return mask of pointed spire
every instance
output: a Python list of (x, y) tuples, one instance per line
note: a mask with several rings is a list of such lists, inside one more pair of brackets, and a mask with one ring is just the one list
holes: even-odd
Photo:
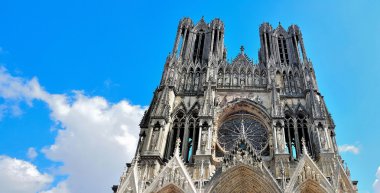
[(179, 158), (180, 150), (180, 145), (181, 141), (179, 137), (176, 139), (175, 149), (174, 152), (174, 156), (178, 156)]

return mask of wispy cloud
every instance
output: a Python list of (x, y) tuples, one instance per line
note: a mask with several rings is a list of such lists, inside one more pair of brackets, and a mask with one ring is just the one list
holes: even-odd
[(360, 148), (354, 145), (350, 145), (346, 144), (338, 147), (340, 153), (341, 152), (349, 152), (355, 154), (359, 154), (360, 152)]
[(376, 173), (376, 178), (373, 184), (374, 192), (376, 193), (380, 193), (380, 166), (379, 166)]

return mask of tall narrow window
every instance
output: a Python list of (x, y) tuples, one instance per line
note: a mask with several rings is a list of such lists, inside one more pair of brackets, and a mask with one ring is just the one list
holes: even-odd
[(193, 61), (195, 62), (197, 58), (198, 50), (198, 45), (200, 37), (200, 34), (198, 33), (197, 32), (196, 37), (194, 44), (193, 55)]
[(295, 144), (296, 144), (295, 142), (294, 125), (292, 118), (289, 114), (286, 113), (285, 118), (285, 128), (284, 126), (285, 137), (287, 150), (290, 156), (290, 159), (293, 160), (297, 158), (297, 152)]
[(214, 36), (213, 51), (215, 53), (217, 53), (217, 48), (218, 38), (217, 34), (218, 36), (218, 30), (215, 29), (214, 32)]
[(205, 38), (205, 33), (202, 33), (201, 39), (200, 50), (199, 48), (200, 52), (198, 55), (199, 55), (199, 60), (202, 61), (203, 59), (203, 53)]
[(267, 31), (266, 34), (266, 41), (268, 52), (268, 54), (269, 58), (271, 55), (271, 51), (270, 43), (269, 39), (270, 41), (269, 37), (269, 33)]
[(299, 55), (299, 59), (301, 62), (302, 64), (303, 62), (303, 53), (300, 41), (298, 35), (296, 36), (297, 46), (297, 47)]
[(182, 47), (183, 47), (182, 50), (182, 55), (183, 59), (185, 56), (188, 43), (189, 35), (189, 31), (191, 30), (185, 30), (187, 31), (185, 35), (185, 38), (184, 43)]
[(284, 38), (282, 39), (283, 43), (284, 52), (286, 63), (287, 64), (289, 64), (289, 60), (287, 46), (286, 39)]
[[(175, 148), (176, 139), (179, 138), (180, 138), (182, 142), (183, 138), (185, 122), (185, 118), (184, 113), (182, 110), (179, 110), (176, 114), (174, 118), (173, 124), (171, 128), (167, 137), (167, 144), (165, 152), (165, 158), (168, 159), (172, 156)], [(181, 152), (182, 144), (182, 143), (181, 142), (180, 150)]]
[[(301, 113), (300, 112), (297, 116), (297, 124), (299, 140), (301, 143), (302, 137), (305, 141), (305, 144), (310, 154), (311, 152), (312, 154), (311, 148), (311, 144), (308, 131), (307, 125), (307, 121), (305, 115)], [(302, 154), (303, 153), (302, 151), (302, 147), (301, 150)]]
[(278, 40), (279, 52), (281, 64), (284, 64), (283, 48), (282, 36), (279, 36)]
[(176, 56), (179, 57), (183, 44), (184, 38), (185, 29), (183, 27), (181, 30), (179, 42), (177, 46)]

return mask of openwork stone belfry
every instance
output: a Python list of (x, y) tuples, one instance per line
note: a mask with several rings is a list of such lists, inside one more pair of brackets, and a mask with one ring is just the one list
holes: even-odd
[(267, 23), (262, 24), (259, 30), (261, 46), (257, 64), (244, 53), (244, 47), (240, 47), (240, 52), (231, 62), (226, 59), (227, 51), (224, 45), (224, 24), (219, 18), (206, 23), (203, 18), (197, 23), (186, 17), (180, 21), (172, 53), (167, 57), (161, 82), (155, 92), (153, 99), (140, 124), (141, 130), (135, 158), (130, 162), (121, 177), (120, 184), (111, 188), (118, 193), (231, 193), (266, 193), (295, 192), (308, 193), (357, 192), (357, 181), (351, 181), (350, 172), (339, 155), (335, 137), (334, 123), (318, 88), (312, 62), (308, 59), (301, 32), (298, 26), (292, 25), (286, 30), (279, 24), (276, 29)]

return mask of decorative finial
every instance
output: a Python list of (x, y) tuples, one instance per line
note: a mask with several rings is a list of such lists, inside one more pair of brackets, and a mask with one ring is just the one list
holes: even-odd
[(204, 20), (204, 16), (203, 17), (202, 15), (201, 20)]
[(279, 26), (281, 26), (281, 22), (279, 20)]
[(245, 49), (243, 45), (240, 47), (241, 54), (244, 54), (244, 51)]
[(305, 154), (309, 154), (308, 153), (306, 146), (306, 143), (304, 138), (303, 136), (301, 140), (303, 153), (305, 156)]
[(174, 154), (175, 156), (179, 156), (180, 149), (179, 151), (180, 148), (180, 145), (181, 141), (179, 137), (176, 139), (175, 149)]

